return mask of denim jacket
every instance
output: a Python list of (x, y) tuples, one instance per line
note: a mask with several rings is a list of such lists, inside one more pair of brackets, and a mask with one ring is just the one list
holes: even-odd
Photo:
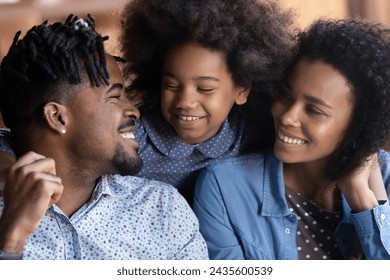
[[(205, 169), (198, 178), (196, 186), (194, 202), (194, 210), (199, 220), (201, 232), (205, 238), (208, 245), (210, 259), (298, 259), (296, 236), (298, 220), (297, 216), (289, 211), (285, 196), (285, 188), (283, 176), (283, 164), (271, 153), (266, 155), (259, 154), (243, 155), (238, 157), (226, 159)], [(343, 210), (343, 218), (335, 230), (334, 237), (344, 258), (350, 259), (356, 239), (359, 237), (366, 259), (390, 259), (390, 208), (388, 202), (373, 209), (358, 213), (353, 213), (343, 196), (342, 200)], [(386, 152), (380, 152), (379, 156), (383, 178), (388, 191), (390, 188), (390, 155)]]

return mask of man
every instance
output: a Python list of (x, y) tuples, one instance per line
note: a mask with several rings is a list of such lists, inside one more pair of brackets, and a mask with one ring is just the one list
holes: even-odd
[(129, 102), (124, 93), (124, 82), (115, 58), (105, 53), (103, 43), (107, 38), (101, 36), (95, 31), (92, 16), (85, 20), (70, 15), (65, 23), (43, 24), (33, 27), (20, 41), (17, 34), (8, 54), (2, 61), (0, 76), (0, 106), (6, 126), (11, 129), (18, 148), (17, 155), (22, 155), (7, 171), (4, 190), (0, 194), (0, 259), (207, 259), (207, 249), (198, 229), (198, 223), (190, 208), (174, 188), (163, 183), (127, 176), (136, 174), (143, 164), (137, 154), (138, 143), (134, 139), (134, 122), (139, 116), (138, 110)]

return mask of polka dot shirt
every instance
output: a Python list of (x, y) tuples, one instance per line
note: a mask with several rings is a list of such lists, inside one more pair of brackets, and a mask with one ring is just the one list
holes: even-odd
[(242, 144), (242, 130), (238, 130), (232, 127), (226, 119), (222, 125), (221, 129), (214, 137), (203, 143), (196, 145), (190, 145), (180, 141), (175, 131), (165, 120), (162, 115), (149, 114), (145, 114), (137, 123), (136, 139), (140, 142), (139, 154), (144, 163), (144, 167), (138, 175), (145, 178), (155, 180), (166, 182), (179, 189), (193, 184), (197, 171), (215, 162), (219, 159), (230, 156), (235, 156), (239, 154)]
[(286, 188), (286, 199), (291, 212), (296, 214), (298, 218), (298, 226), (296, 240), (299, 259), (314, 259), (318, 260), (335, 259), (343, 259), (333, 235), (337, 225), (338, 225), (342, 218), (342, 212), (330, 212), (322, 209), (298, 193), (287, 187)]
[[(203, 237), (199, 234), (198, 222), (189, 206), (176, 189), (166, 184), (134, 177), (112, 176), (103, 176), (101, 180), (97, 185), (89, 202), (83, 206), (69, 218), (55, 205), (49, 208), (39, 226), (30, 236), (24, 249), (24, 259), (38, 259), (42, 260), (57, 259), (89, 259), (93, 260), (106, 259), (162, 259), (166, 260), (175, 259), (208, 259), (207, 249)], [(2, 192), (0, 192), (0, 214), (3, 208), (3, 201)]]
[(10, 130), (7, 128), (0, 128), (0, 151), (3, 151), (8, 153), (16, 157), (15, 152), (15, 148), (12, 141), (11, 134)]

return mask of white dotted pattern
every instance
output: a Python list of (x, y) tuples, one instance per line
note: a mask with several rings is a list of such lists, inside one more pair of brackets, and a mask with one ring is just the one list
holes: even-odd
[[(25, 246), (24, 259), (39, 259), (43, 260), (58, 259), (165, 259), (207, 259), (208, 255), (206, 245), (198, 230), (198, 222), (189, 206), (177, 190), (163, 183), (132, 177), (116, 176), (104, 176), (102, 180), (98, 185), (90, 201), (69, 218), (64, 215), (58, 207), (54, 206), (49, 209), (38, 227), (30, 236)], [(0, 192), (0, 213), (3, 208), (2, 192)]]

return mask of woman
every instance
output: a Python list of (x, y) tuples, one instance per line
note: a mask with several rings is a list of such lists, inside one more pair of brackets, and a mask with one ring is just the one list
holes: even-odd
[(371, 178), (377, 169), (377, 152), (385, 186), (390, 187), (389, 153), (378, 150), (385, 147), (390, 134), (390, 46), (387, 29), (379, 25), (354, 21), (317, 21), (307, 31), (300, 34), (297, 56), (288, 71), (282, 88), (274, 98), (271, 111), (274, 120), (275, 134), (273, 152), (247, 155), (225, 160), (207, 168), (199, 177), (196, 186), (194, 210), (200, 220), (201, 230), (208, 244), (211, 259), (347, 259), (360, 257), (358, 247), (362, 248), (366, 259), (390, 259), (390, 210), (384, 189), (377, 189)]

